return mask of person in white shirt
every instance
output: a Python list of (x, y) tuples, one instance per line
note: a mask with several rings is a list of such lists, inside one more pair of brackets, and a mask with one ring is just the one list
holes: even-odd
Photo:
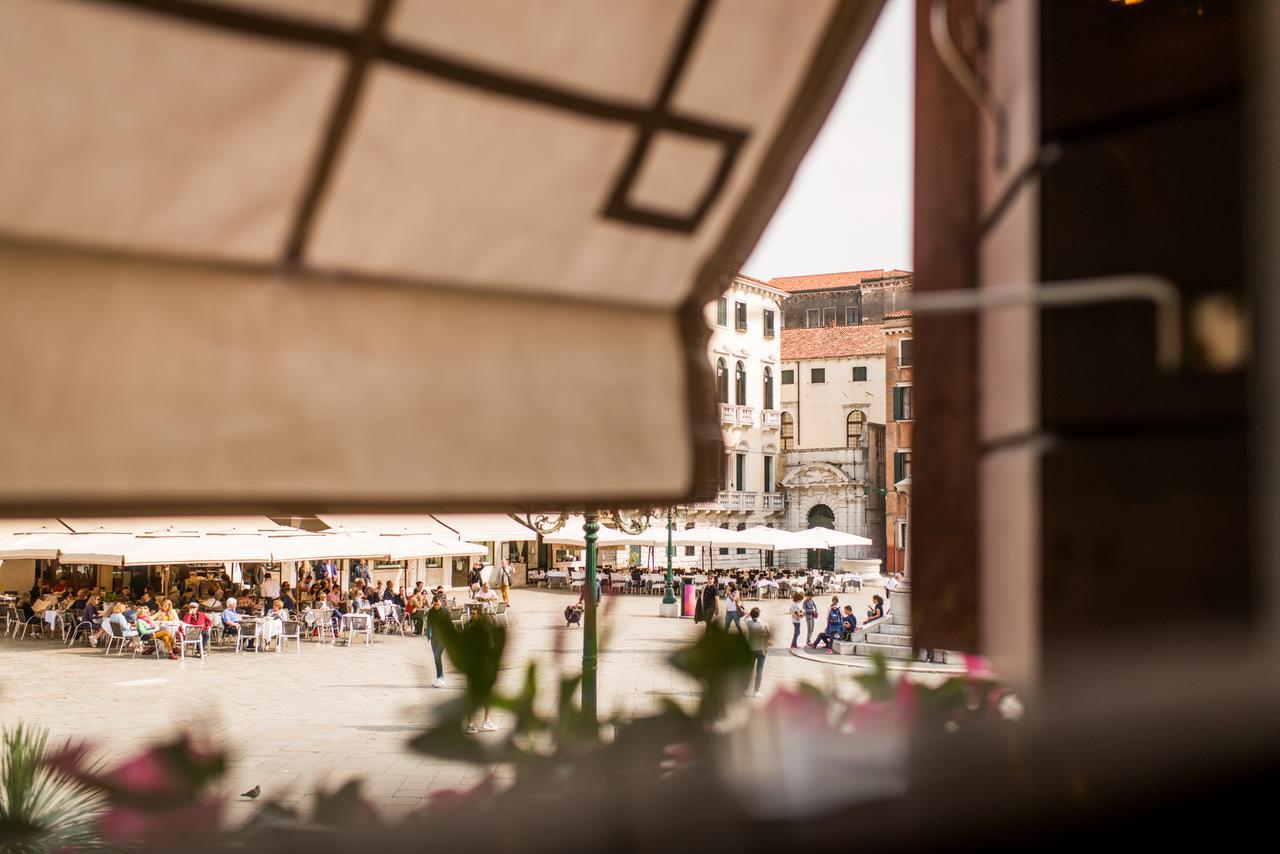
[(273, 577), (271, 573), (266, 573), (260, 588), (260, 592), (263, 599), (267, 601), (263, 604), (269, 605), (270, 601), (279, 597), (281, 588), (279, 582)]
[(900, 585), (901, 574), (899, 573), (889, 575), (885, 583), (886, 599), (890, 599), (894, 590)]
[(792, 595), (792, 602), (789, 611), (793, 624), (793, 638), (791, 644), (791, 648), (798, 648), (798, 639), (802, 622), (805, 615), (805, 610), (801, 603), (804, 597), (802, 593), (797, 592)]
[(492, 604), (497, 602), (499, 598), (498, 594), (490, 588), (489, 584), (486, 582), (481, 585), (481, 590), (475, 594), (475, 600), (488, 604)]
[(765, 662), (769, 644), (770, 628), (766, 622), (760, 619), (760, 611), (759, 607), (753, 607), (745, 621), (748, 644), (754, 658), (754, 697), (758, 698), (762, 696), (761, 687)]

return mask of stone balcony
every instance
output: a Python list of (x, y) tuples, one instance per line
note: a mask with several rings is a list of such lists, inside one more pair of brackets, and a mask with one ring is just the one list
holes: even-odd
[(721, 424), (732, 425), (737, 425), (737, 414), (735, 405), (719, 403), (720, 417)]
[(755, 425), (755, 415), (756, 411), (754, 407), (746, 406), (736, 406), (736, 417), (738, 426), (751, 427)]
[(761, 426), (765, 429), (780, 429), (782, 421), (782, 412), (778, 410), (765, 409), (761, 411)]

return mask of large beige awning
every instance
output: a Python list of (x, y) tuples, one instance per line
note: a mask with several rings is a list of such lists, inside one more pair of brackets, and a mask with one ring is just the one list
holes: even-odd
[(700, 307), (717, 294), (756, 242), (836, 96), (882, 1), (539, 0), (534, 3), (361, 0), (8, 0), (0, 5), (0, 360), (7, 410), (0, 422), (0, 512), (353, 511), (633, 505), (713, 492), (720, 451)]

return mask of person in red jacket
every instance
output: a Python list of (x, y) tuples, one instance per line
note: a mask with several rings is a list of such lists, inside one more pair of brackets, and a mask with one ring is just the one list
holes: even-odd
[(200, 633), (203, 650), (207, 653), (209, 633), (212, 626), (212, 619), (205, 613), (200, 611), (198, 603), (193, 602), (188, 605), (182, 621), (186, 625), (191, 626)]

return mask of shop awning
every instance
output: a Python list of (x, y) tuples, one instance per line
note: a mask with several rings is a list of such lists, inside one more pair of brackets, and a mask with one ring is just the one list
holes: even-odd
[(384, 534), (421, 534), (434, 536), (455, 537), (455, 533), (429, 514), (402, 514), (380, 515), (358, 514), (318, 514), (317, 518), (332, 529), (339, 531), (351, 533)]
[(0, 537), (12, 534), (59, 533), (67, 532), (68, 528), (59, 520), (54, 518), (16, 518), (8, 519), (0, 518)]
[(825, 118), (880, 10), (881, 2), (684, 2), (536, 3), (539, 15), (505, 15), (493, 1), (380, 3), (8, 0), (0, 7), (0, 364), (10, 366), (0, 433), (0, 513), (73, 507), (90, 514), (271, 508), (357, 512), (545, 506), (638, 506), (712, 494), (722, 443), (713, 407), (702, 312), (754, 246)]
[(486, 555), (488, 550), (484, 547), (476, 544), (455, 539), (442, 539), (421, 535), (385, 535), (379, 538), (386, 549), (388, 558), (394, 561), (433, 557), (470, 556)]
[(152, 516), (130, 517), (70, 517), (60, 520), (75, 533), (121, 533), (138, 534), (168, 532), (179, 533), (234, 532), (264, 532), (279, 531), (283, 528), (265, 516), (204, 516), (162, 517)]
[(536, 539), (536, 535), (532, 530), (505, 514), (435, 514), (435, 518), (445, 526), (455, 536), (461, 539), (475, 542), (494, 541), (520, 541)]

